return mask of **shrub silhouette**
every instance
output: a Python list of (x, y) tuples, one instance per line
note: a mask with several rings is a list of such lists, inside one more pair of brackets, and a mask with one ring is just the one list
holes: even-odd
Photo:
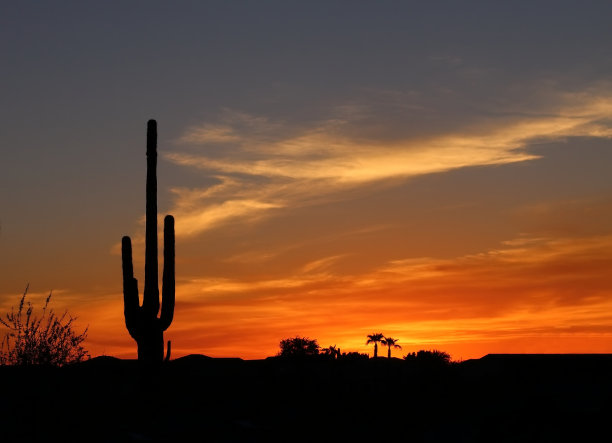
[(341, 355), (340, 350), (340, 348), (338, 348), (334, 345), (332, 345), (326, 348), (322, 349), (321, 350), (321, 355), (332, 359), (336, 359)]
[(49, 305), (52, 293), (46, 298), (41, 317), (36, 317), (33, 312), (33, 305), (25, 299), (29, 288), (25, 288), (17, 309), (11, 308), (11, 312), (6, 314), (0, 321), (9, 331), (3, 338), (0, 350), (0, 365), (39, 365), (62, 366), (71, 363), (79, 362), (89, 358), (88, 352), (83, 348), (82, 344), (87, 335), (87, 327), (80, 335), (73, 330), (73, 323), (76, 318), (69, 315), (67, 311), (58, 317)]
[(352, 352), (347, 352), (349, 353), (344, 353), (338, 357), (339, 359), (349, 361), (353, 361), (368, 360), (370, 356), (366, 353)]
[(416, 353), (412, 352), (407, 354), (404, 358), (404, 360), (409, 361), (414, 361), (420, 363), (431, 365), (439, 365), (446, 366), (451, 364), (451, 356), (446, 352), (433, 349), (435, 350), (420, 350)]
[(280, 349), (279, 356), (284, 357), (306, 357), (319, 355), (319, 346), (316, 339), (312, 340), (306, 337), (295, 337), (281, 340), (280, 343)]

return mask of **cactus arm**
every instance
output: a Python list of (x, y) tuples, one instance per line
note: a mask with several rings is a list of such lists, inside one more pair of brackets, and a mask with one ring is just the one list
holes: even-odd
[(127, 328), (131, 336), (135, 338), (137, 334), (139, 313), (139, 304), (137, 280), (133, 276), (132, 250), (130, 237), (126, 236), (122, 238), (122, 257), (123, 279), (124, 307), (124, 315)]
[(173, 319), (175, 304), (175, 242), (174, 219), (170, 214), (164, 218), (164, 264), (162, 290), (162, 301), (160, 319), (160, 324), (163, 332), (169, 327)]
[(171, 342), (169, 339), (167, 343), (167, 348), (166, 355), (164, 359), (165, 362), (169, 362), (170, 361), (171, 351)]
[(148, 315), (157, 316), (159, 309), (158, 266), (157, 218), (157, 181), (156, 172), (157, 154), (156, 150), (157, 144), (157, 125), (155, 120), (149, 120), (147, 126), (147, 161), (146, 194), (146, 230), (145, 235), (146, 239), (145, 250), (145, 282), (143, 298), (143, 310)]

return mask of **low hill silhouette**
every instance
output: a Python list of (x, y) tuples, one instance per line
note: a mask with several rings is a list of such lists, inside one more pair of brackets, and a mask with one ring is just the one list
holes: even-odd
[(3, 424), (3, 442), (50, 440), (108, 442), (149, 441), (265, 442), (272, 441), (381, 441), (385, 438), (407, 441), (499, 442), (508, 441), (588, 441), (607, 429), (612, 389), (612, 355), (493, 355), (446, 366), (428, 366), (398, 359), (340, 360), (314, 358), (298, 359), (270, 358), (262, 360), (220, 359), (199, 355), (191, 355), (167, 362), (158, 373), (144, 375), (138, 362), (105, 356), (62, 368), (38, 367), (0, 367), (0, 374), (5, 382), (0, 412)]

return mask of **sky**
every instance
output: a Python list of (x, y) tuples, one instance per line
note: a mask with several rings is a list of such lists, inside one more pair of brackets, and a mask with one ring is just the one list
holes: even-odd
[(158, 215), (173, 214), (176, 221), (176, 306), (174, 321), (164, 336), (172, 341), (173, 357), (196, 353), (217, 357), (263, 358), (277, 353), (280, 339), (302, 335), (345, 351), (372, 352), (365, 336), (378, 332), (399, 339), (397, 357), (421, 349), (441, 349), (459, 361), (492, 353), (612, 353), (612, 103), (612, 3), (604, 1), (430, 1), (261, 1), (4, 2), (0, 8), (0, 29), (2, 104), (0, 111), (0, 313), (15, 306), (28, 283), (28, 299), (38, 306), (51, 291), (55, 311), (69, 310), (79, 328), (89, 327), (86, 344), (91, 354), (134, 358), (137, 346), (124, 328), (120, 244), (122, 235), (133, 237), (135, 275), (144, 286), (145, 139), (147, 119), (158, 120)]

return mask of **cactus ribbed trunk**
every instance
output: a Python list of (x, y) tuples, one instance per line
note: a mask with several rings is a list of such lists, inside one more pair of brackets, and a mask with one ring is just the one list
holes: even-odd
[[(149, 120), (147, 130), (147, 163), (146, 208), (145, 281), (142, 306), (140, 307), (137, 281), (133, 276), (131, 237), (124, 236), (122, 240), (122, 252), (124, 299), (124, 313), (127, 330), (137, 343), (138, 349), (138, 360), (147, 364), (161, 364), (164, 359), (164, 344), (163, 333), (170, 325), (173, 319), (175, 300), (175, 248), (174, 219), (170, 214), (164, 218), (164, 266), (163, 275), (161, 313), (159, 319), (157, 316), (160, 309), (158, 282), (157, 193), (156, 161), (157, 157), (157, 126), (155, 120)], [(168, 359), (171, 346), (168, 345)]]
[(146, 239), (145, 250), (145, 281), (143, 301), (142, 307), (152, 315), (156, 317), (159, 310), (158, 269), (157, 207), (157, 178), (156, 174), (157, 158), (157, 126), (155, 120), (149, 120), (147, 127), (147, 149), (146, 153), (147, 159), (146, 192), (146, 231), (145, 235)]

